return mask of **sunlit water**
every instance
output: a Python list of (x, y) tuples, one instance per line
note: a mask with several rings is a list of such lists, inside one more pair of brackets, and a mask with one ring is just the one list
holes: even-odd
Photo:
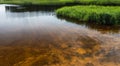
[(78, 23), (71, 20), (64, 19), (58, 18), (55, 14), (54, 9), (42, 8), (30, 8), (22, 7), (15, 5), (0, 5), (0, 66), (120, 66), (120, 28), (119, 26), (115, 27), (98, 26), (82, 23)]

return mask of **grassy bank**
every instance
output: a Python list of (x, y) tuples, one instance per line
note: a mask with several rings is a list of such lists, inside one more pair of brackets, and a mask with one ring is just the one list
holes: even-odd
[(120, 5), (120, 0), (0, 0), (0, 3), (3, 4), (22, 4), (27, 5), (25, 4), (30, 5), (32, 4), (37, 5), (72, 5), (70, 4), (74, 5), (78, 4), (83, 5), (92, 5), (90, 4), (97, 5)]
[(94, 22), (98, 24), (111, 25), (120, 25), (120, 7), (118, 6), (113, 6), (115, 7), (111, 6), (73, 6), (71, 7), (64, 7), (62, 8), (57, 10), (56, 13), (58, 16), (66, 17), (79, 20), (80, 21), (90, 22)]
[(120, 5), (120, 0), (78, 0), (79, 3), (85, 5), (110, 5), (115, 6), (116, 5)]
[(72, 0), (1, 0), (0, 3), (3, 4), (22, 4), (27, 5), (25, 4), (29, 5), (33, 4), (34, 5), (57, 5), (60, 4), (58, 5), (62, 4), (61, 5), (69, 2), (70, 3), (74, 1)]

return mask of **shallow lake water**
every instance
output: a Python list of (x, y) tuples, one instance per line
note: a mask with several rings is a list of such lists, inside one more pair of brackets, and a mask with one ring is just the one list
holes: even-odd
[(85, 23), (76, 21), (69, 19), (65, 19), (57, 17), (54, 11), (58, 8), (56, 7), (32, 7), (34, 6), (28, 7), (23, 7), (16, 5), (7, 5), (3, 4), (1, 5), (0, 6), (0, 66), (120, 66), (120, 26), (111, 26), (113, 27), (107, 26), (103, 26)]

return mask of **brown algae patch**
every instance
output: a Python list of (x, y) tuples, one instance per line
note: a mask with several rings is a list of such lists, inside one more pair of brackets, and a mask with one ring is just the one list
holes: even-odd
[[(117, 44), (119, 48), (119, 43), (118, 45), (117, 40), (115, 44), (114, 42), (112, 46), (108, 46), (111, 44), (104, 44), (104, 41), (101, 45), (101, 40), (100, 43), (98, 39), (94, 39), (94, 37), (85, 36), (81, 36), (78, 41), (80, 42), (76, 43), (72, 43), (68, 41), (69, 42), (64, 42), (64, 40), (53, 40), (51, 44), (51, 41), (50, 41), (46, 42), (42, 41), (39, 43), (41, 43), (38, 47), (31, 45), (34, 43), (32, 43), (28, 46), (23, 46), (25, 47), (19, 46), (11, 46), (9, 45), (8, 47), (4, 46), (0, 46), (2, 47), (0, 50), (0, 65), (6, 66), (6, 65), (10, 66), (14, 65), (15, 66), (48, 66), (74, 66), (78, 66), (79, 64), (83, 66), (94, 66), (96, 65), (101, 66), (103, 63), (106, 66), (115, 66), (119, 65), (120, 59), (119, 61), (120, 56), (119, 55), (119, 51), (120, 49), (116, 48), (115, 48)], [(103, 38), (107, 38), (111, 41), (109, 37), (105, 37)], [(109, 42), (108, 39), (105, 43), (107, 43)], [(48, 44), (48, 46), (45, 45)], [(60, 42), (62, 43), (57, 43)], [(113, 38), (112, 39), (113, 41)], [(11, 60), (13, 61), (10, 61)]]

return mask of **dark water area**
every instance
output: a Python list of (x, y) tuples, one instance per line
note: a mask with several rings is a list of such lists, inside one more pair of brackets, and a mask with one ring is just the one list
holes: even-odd
[(56, 17), (55, 10), (59, 8), (60, 7), (35, 7), (31, 6), (27, 7), (22, 7), (18, 5), (8, 5), (2, 4), (4, 5), (0, 5), (0, 66), (120, 66), (120, 27), (118, 26), (106, 26), (96, 25), (91, 23), (79, 22), (74, 20), (63, 18)]
[(65, 20), (72, 23), (79, 24), (79, 25), (89, 29), (92, 30), (98, 31), (99, 32), (103, 34), (108, 34), (113, 36), (120, 37), (120, 25), (104, 25), (96, 24), (94, 21), (93, 23), (89, 22), (81, 22), (77, 20), (64, 17), (60, 16), (56, 16), (60, 19), (63, 20)]

